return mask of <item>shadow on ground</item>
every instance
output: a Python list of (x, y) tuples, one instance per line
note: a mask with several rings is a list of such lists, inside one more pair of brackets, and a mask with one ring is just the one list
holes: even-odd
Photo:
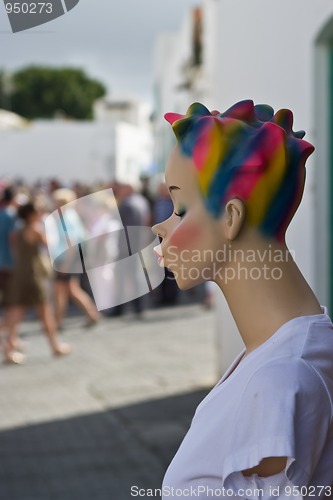
[[(159, 494), (152, 496), (151, 491), (160, 488), (163, 476), (167, 467), (189, 426), (196, 407), (207, 393), (206, 389), (190, 393), (109, 410), (103, 412), (17, 428), (0, 433), (0, 500), (128, 500), (132, 498), (160, 498)], [(143, 494), (135, 495), (139, 488), (146, 490)]]

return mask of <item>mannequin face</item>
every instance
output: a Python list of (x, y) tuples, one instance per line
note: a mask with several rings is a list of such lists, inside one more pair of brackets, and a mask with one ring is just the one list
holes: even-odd
[(174, 212), (169, 219), (153, 227), (153, 231), (162, 238), (161, 248), (157, 252), (163, 255), (163, 259), (159, 259), (161, 266), (165, 266), (173, 272), (178, 285), (182, 289), (188, 289), (204, 281), (213, 279), (212, 269), (216, 251), (228, 242), (224, 228), (227, 218), (224, 213), (219, 219), (214, 218), (206, 209), (199, 187), (197, 173), (191, 158), (184, 157), (177, 146), (171, 154), (166, 169), (166, 184), (169, 190), (174, 206)]

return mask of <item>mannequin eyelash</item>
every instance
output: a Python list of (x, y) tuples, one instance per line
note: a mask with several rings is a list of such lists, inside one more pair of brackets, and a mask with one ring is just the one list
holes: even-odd
[(186, 212), (185, 210), (181, 210), (179, 213), (175, 212), (174, 213), (175, 215), (179, 217), (183, 217), (184, 216)]

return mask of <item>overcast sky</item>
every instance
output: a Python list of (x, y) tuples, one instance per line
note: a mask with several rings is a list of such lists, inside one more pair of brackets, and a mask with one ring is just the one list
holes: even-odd
[(38, 28), (15, 34), (11, 33), (9, 22), (2, 2), (0, 0), (0, 67), (12, 69), (32, 63), (57, 65), (64, 64), (84, 67), (91, 76), (101, 79), (113, 92), (132, 91), (150, 100), (152, 95), (152, 80), (153, 48), (158, 33), (164, 31), (174, 31), (179, 29), (189, 7), (199, 4), (200, 0), (118, 0), (80, 0), (79, 4), (67, 14)]

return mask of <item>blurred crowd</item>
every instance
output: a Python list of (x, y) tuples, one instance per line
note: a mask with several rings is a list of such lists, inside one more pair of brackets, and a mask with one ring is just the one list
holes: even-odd
[[(64, 247), (64, 241), (84, 241), (83, 233), (88, 230), (90, 241), (95, 242), (94, 256), (101, 252), (101, 240), (98, 235), (116, 234), (120, 226), (150, 226), (167, 218), (172, 214), (173, 207), (167, 187), (160, 181), (152, 191), (149, 177), (143, 177), (140, 187), (118, 182), (87, 185), (77, 182), (70, 186), (65, 186), (56, 179), (29, 185), (21, 181), (11, 182), (4, 180), (0, 181), (0, 304), (2, 312), (0, 330), (1, 345), (4, 361), (8, 363), (21, 364), (25, 362), (24, 347), (18, 333), (19, 325), (28, 309), (34, 308), (41, 322), (53, 356), (61, 356), (70, 354), (72, 346), (59, 340), (59, 331), (63, 328), (69, 302), (73, 300), (86, 316), (85, 328), (93, 327), (100, 319), (100, 314), (91, 293), (85, 269), (75, 269), (75, 251), (62, 253), (59, 248)], [(178, 288), (170, 271), (166, 270), (166, 278), (153, 294), (154, 305), (159, 306), (177, 304)], [(102, 308), (104, 316), (120, 316), (130, 308), (137, 317), (141, 317), (145, 304), (141, 296), (124, 304), (115, 302), (115, 307)], [(74, 204), (84, 198), (93, 199), (94, 203)], [(52, 221), (61, 209), (58, 227)], [(117, 254), (117, 242), (109, 252)], [(59, 258), (55, 259), (50, 250), (52, 246)], [(113, 290), (108, 291), (116, 297), (119, 290)], [(46, 239), (45, 226), (49, 231)], [(101, 296), (105, 295), (105, 290), (101, 290)]]

